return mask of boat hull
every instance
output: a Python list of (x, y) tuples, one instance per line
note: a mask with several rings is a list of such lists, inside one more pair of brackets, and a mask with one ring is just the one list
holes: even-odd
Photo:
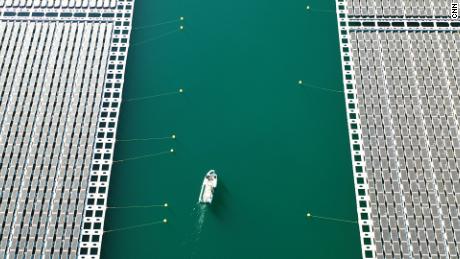
[(199, 203), (207, 204), (211, 204), (213, 199), (214, 193), (214, 191), (217, 186), (217, 175), (214, 170), (212, 170), (208, 172), (204, 178), (201, 189), (199, 197)]

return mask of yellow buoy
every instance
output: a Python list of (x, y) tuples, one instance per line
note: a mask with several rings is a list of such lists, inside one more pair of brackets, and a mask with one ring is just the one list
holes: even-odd
[(185, 92), (184, 91), (183, 88), (180, 88), (179, 91), (181, 93)]
[(184, 26), (182, 24), (180, 27), (180, 30), (184, 30)]
[(175, 150), (174, 149), (170, 149), (170, 152), (173, 153), (174, 153)]
[(171, 137), (172, 139), (176, 139), (176, 135), (174, 133)]
[(168, 207), (168, 203), (164, 203), (164, 207)]
[(169, 222), (168, 221), (167, 219), (163, 219), (163, 223), (165, 224)]
[(299, 85), (302, 85), (303, 83), (302, 79), (301, 81), (300, 79), (298, 82)]
[(181, 18), (180, 16), (180, 20), (183, 21), (184, 19), (183, 15)]
[(306, 217), (307, 215), (307, 217), (311, 217), (311, 213), (307, 213)]

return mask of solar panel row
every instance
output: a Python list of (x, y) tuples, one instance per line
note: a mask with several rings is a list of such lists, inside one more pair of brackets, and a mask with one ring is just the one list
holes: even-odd
[(450, 17), (451, 0), (348, 0), (346, 6), (349, 15), (356, 16), (398, 17)]
[(116, 6), (117, 0), (0, 0), (0, 7), (11, 8), (113, 8)]

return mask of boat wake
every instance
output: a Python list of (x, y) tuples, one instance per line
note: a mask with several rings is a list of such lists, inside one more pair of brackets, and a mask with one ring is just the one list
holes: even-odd
[(192, 236), (192, 246), (191, 259), (195, 257), (196, 254), (198, 249), (198, 245), (201, 235), (203, 227), (205, 222), (207, 209), (207, 205), (205, 204), (198, 203), (193, 209), (193, 213), (197, 220), (195, 226)]
[(198, 214), (197, 227), (196, 227), (198, 235), (199, 234), (201, 234), (202, 229), (205, 219), (207, 209), (207, 205), (205, 204), (198, 204)]

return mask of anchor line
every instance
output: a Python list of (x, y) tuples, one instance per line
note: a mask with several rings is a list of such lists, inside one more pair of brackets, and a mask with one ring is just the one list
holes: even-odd
[(172, 34), (179, 31), (179, 29), (175, 29), (175, 30), (170, 31), (163, 34), (157, 37), (152, 37), (154, 38), (147, 39), (143, 41), (133, 44), (133, 46), (136, 46), (143, 45), (143, 44), (158, 40), (159, 39), (163, 38)]
[(102, 232), (106, 233), (115, 232), (129, 230), (134, 229), (156, 225), (164, 223), (164, 221), (153, 221), (148, 223), (135, 225), (131, 226), (124, 227), (110, 230), (106, 230)]
[(180, 89), (179, 91), (175, 91), (163, 93), (154, 95), (139, 97), (127, 99), (123, 100), (124, 103), (130, 102), (137, 101), (145, 100), (154, 98), (159, 97), (172, 95), (179, 94), (181, 93)]
[(316, 89), (326, 91), (337, 93), (344, 93), (344, 91), (342, 90), (338, 90), (322, 87), (312, 84), (303, 82), (298, 85), (303, 86), (307, 86), (307, 87)]
[(133, 30), (140, 30), (145, 29), (152, 28), (167, 24), (175, 23), (180, 21), (180, 19), (175, 19), (173, 20), (167, 21), (155, 24), (150, 25), (146, 25), (142, 26), (134, 27)]
[(315, 218), (324, 220), (340, 222), (345, 223), (354, 224), (358, 224), (358, 221), (355, 221), (343, 219), (329, 217), (317, 216), (311, 215), (307, 216), (309, 215), (306, 216), (310, 218)]
[(122, 209), (139, 208), (145, 208), (162, 207), (168, 207), (164, 204), (160, 205), (155, 204), (157, 205), (141, 205), (125, 206), (112, 206), (114, 207), (110, 206), (106, 207), (108, 209)]
[(170, 153), (172, 153), (172, 151), (163, 151), (158, 153), (150, 154), (134, 157), (118, 160), (113, 161), (113, 163), (117, 163), (129, 161), (143, 159), (147, 158), (154, 157), (167, 154)]
[(153, 137), (154, 138), (141, 138), (125, 139), (119, 139), (115, 141), (120, 142), (126, 142), (143, 141), (156, 140), (160, 140), (173, 139), (173, 137), (161, 137), (157, 138)]

